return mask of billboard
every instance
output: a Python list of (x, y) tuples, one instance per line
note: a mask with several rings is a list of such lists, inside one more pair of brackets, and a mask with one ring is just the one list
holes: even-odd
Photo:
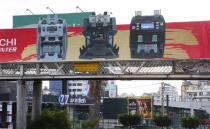
[(152, 119), (152, 110), (153, 104), (152, 97), (137, 97), (135, 98), (129, 98), (128, 101), (129, 113), (132, 114), (140, 114), (138, 115), (142, 116), (143, 119)]
[[(130, 35), (130, 25), (118, 25), (110, 31), (111, 35), (109, 35), (109, 44), (100, 41), (100, 37), (94, 37), (98, 41), (94, 43), (95, 47), (88, 46), (89, 39), (88, 38), (89, 32), (85, 31), (83, 27), (68, 27), (63, 24), (64, 22), (57, 19), (56, 23), (57, 22), (61, 22), (62, 24), (56, 24), (57, 27), (53, 26), (44, 26), (48, 32), (40, 33), (43, 29), (43, 25), (41, 30), (34, 28), (6, 29), (0, 29), (0, 53), (4, 56), (0, 56), (0, 62), (34, 62), (41, 61), (39, 62), (47, 61), (45, 62), (58, 61), (83, 61), (81, 62), (112, 60), (136, 60), (159, 59), (166, 60), (189, 59), (210, 59), (210, 21), (190, 22), (186, 22), (166, 23), (165, 41), (164, 48), (164, 52), (162, 56), (158, 57), (153, 56), (145, 57), (138, 57), (132, 56), (132, 51)], [(139, 47), (138, 45), (136, 51), (141, 53), (142, 48), (147, 48), (146, 44), (145, 46)], [(52, 31), (55, 36), (49, 36), (53, 33), (49, 32)], [(140, 41), (142, 36), (139, 36)], [(151, 53), (154, 52), (152, 49)], [(149, 25), (144, 25), (148, 27)]]
[[(44, 14), (40, 15), (17, 15), (13, 16), (13, 28), (28, 28), (37, 27), (37, 24), (40, 18), (45, 17), (51, 14)], [(83, 12), (81, 13), (69, 13), (55, 14), (59, 17), (63, 19), (65, 19), (68, 24), (68, 26), (81, 26), (83, 23), (83, 19), (89, 17), (90, 14), (91, 16), (91, 12)], [(53, 15), (52, 13), (51, 15)]]
[(128, 102), (127, 98), (104, 98), (103, 101), (103, 108), (102, 106), (103, 112), (103, 118), (106, 119), (118, 119), (118, 117), (121, 113), (122, 114), (128, 113)]

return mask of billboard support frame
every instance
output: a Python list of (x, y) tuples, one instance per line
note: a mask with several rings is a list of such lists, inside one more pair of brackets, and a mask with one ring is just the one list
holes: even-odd
[(136, 80), (153, 79), (157, 80), (162, 79), (170, 79), (174, 80), (183, 79), (210, 79), (210, 60), (152, 60), (154, 61), (148, 60), (143, 61), (139, 60), (140, 61), (107, 61), (99, 62), (99, 71), (95, 72), (80, 72), (74, 71), (74, 65), (77, 63), (83, 63), (81, 62), (27, 62), (5, 63), (0, 63), (0, 70), (1, 68), (0, 76), (0, 80), (16, 80), (20, 79), (33, 80), (40, 79), (40, 77), (45, 80), (64, 79), (104, 79), (113, 80), (125, 79), (132, 80), (132, 79)]

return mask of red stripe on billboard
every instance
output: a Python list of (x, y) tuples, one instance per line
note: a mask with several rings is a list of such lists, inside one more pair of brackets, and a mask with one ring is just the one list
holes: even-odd
[[(177, 59), (210, 59), (210, 21), (203, 21), (199, 22), (186, 22), (166, 23), (166, 36), (165, 40), (166, 40), (164, 56), (160, 59), (170, 60)], [(36, 29), (32, 28), (26, 29), (1, 29), (0, 32), (0, 62), (26, 62), (30, 61), (31, 62), (37, 61), (36, 52)], [(84, 43), (84, 37), (82, 34), (82, 27), (68, 27), (68, 40), (69, 40), (68, 44), (67, 57), (65, 61), (80, 61), (79, 55), (74, 56), (70, 55), (76, 53), (72, 51), (79, 51), (79, 46), (75, 46)], [(124, 47), (126, 51), (130, 51), (129, 46), (129, 25), (118, 25), (117, 27), (118, 33), (117, 31), (118, 38), (121, 39), (118, 34), (125, 36), (128, 41), (125, 47), (125, 44), (118, 44), (120, 50)], [(132, 58), (120, 58), (120, 57), (115, 60), (132, 60)], [(77, 37), (73, 40), (72, 42), (72, 37)], [(74, 48), (71, 50), (68, 49), (74, 47)], [(116, 44), (119, 42), (115, 40)]]
[[(23, 59), (21, 57), (22, 54), (24, 50), (27, 46), (32, 45), (36, 43), (36, 29), (2, 29), (4, 30), (0, 30), (0, 52), (1, 56), (0, 57), (0, 62), (10, 62), (23, 61)], [(32, 52), (31, 54), (33, 54)]]

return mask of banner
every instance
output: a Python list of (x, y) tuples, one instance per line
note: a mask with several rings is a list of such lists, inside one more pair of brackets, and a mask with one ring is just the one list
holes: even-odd
[[(95, 48), (89, 48), (85, 46), (89, 43), (85, 41), (88, 39), (84, 37), (83, 28), (81, 27), (68, 27), (67, 31), (57, 28), (46, 28), (49, 32), (42, 35), (50, 34), (50, 31), (54, 31), (56, 30), (64, 34), (66, 33), (66, 41), (64, 37), (60, 37), (56, 38), (48, 36), (48, 38), (43, 37), (39, 33), (40, 30), (32, 28), (24, 29), (0, 29), (0, 62), (35, 62), (39, 61), (41, 62), (76, 61), (80, 61), (84, 62), (88, 61), (121, 60), (138, 60), (157, 59), (166, 60), (189, 59), (210, 59), (210, 21), (201, 21), (199, 22), (188, 22), (166, 23), (165, 41), (164, 48), (164, 52), (162, 57), (155, 57), (150, 56), (148, 59), (147, 57), (141, 58), (132, 56), (132, 52), (130, 41), (130, 25), (118, 25), (116, 30), (117, 30), (113, 40), (114, 46), (112, 51), (108, 46), (109, 44), (102, 42), (104, 41), (96, 40), (99, 42), (94, 42)], [(141, 54), (141, 50), (146, 48), (149, 46), (145, 45), (145, 46), (138, 47), (137, 51)]]
[(143, 119), (152, 119), (152, 108), (153, 106), (152, 97), (139, 97), (135, 98), (130, 98), (128, 99), (129, 107), (129, 113), (132, 114), (140, 114), (138, 115), (142, 116)]

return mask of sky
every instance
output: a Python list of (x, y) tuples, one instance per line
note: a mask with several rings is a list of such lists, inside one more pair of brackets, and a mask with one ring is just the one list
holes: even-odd
[(159, 88), (160, 87), (162, 82), (172, 84), (170, 85), (176, 87), (176, 89), (179, 95), (181, 95), (181, 86), (183, 81), (181, 80), (139, 80), (123, 81), (117, 80), (116, 83), (118, 86), (118, 95), (120, 95), (124, 93), (127, 93), (128, 95), (133, 94), (137, 96), (141, 96), (144, 93), (151, 93), (158, 92)]
[(1, 16), (0, 25), (0, 29), (7, 28), (12, 28), (12, 15), (32, 15), (25, 9), (29, 9), (35, 14), (45, 14), (52, 13), (45, 7), (49, 7), (56, 13), (64, 13), (79, 12), (79, 10), (75, 8), (78, 6), (84, 11), (91, 12), (95, 10), (96, 14), (106, 11), (112, 12), (112, 16), (116, 17), (117, 24), (128, 24), (135, 13), (135, 11), (142, 11), (145, 15), (149, 14), (153, 14), (153, 10), (158, 10), (160, 9), (165, 18), (166, 22), (194, 21), (210, 20), (210, 16), (209, 14), (210, 10), (209, 6), (210, 2), (209, 0), (199, 0), (201, 1), (193, 0), (119, 0), (62, 0), (2, 0), (0, 11), (0, 18)]
[[(68, 13), (79, 12), (81, 11), (75, 8), (78, 6), (84, 11), (91, 12), (96, 12), (96, 14), (102, 13), (105, 11), (112, 12), (112, 16), (116, 17), (117, 24), (129, 24), (136, 11), (142, 11), (143, 15), (149, 15), (153, 14), (153, 10), (161, 10), (161, 12), (164, 17), (166, 22), (174, 22), (195, 21), (199, 21), (210, 20), (210, 14), (209, 16), (210, 9), (209, 4), (210, 6), (210, 0), (199, 0), (201, 1), (193, 0), (1, 0), (0, 17), (0, 29), (12, 28), (12, 16), (17, 15), (32, 15), (25, 9), (29, 9), (35, 14), (47, 14), (52, 13), (45, 7), (49, 7), (56, 13)], [(116, 81), (119, 86), (119, 94), (124, 92), (133, 93), (137, 95), (141, 94), (145, 92), (156, 92), (160, 84), (164, 80), (157, 81), (153, 81)], [(182, 81), (172, 81), (168, 83), (170, 83), (178, 89), (180, 88)], [(130, 86), (135, 88), (129, 88)], [(168, 82), (167, 80), (163, 82)]]

